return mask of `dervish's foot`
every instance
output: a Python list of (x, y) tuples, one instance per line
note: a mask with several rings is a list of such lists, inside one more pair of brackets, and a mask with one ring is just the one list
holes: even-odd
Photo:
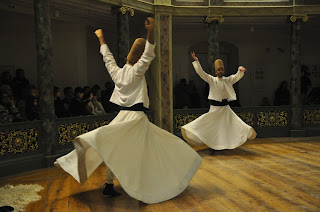
[(105, 187), (102, 193), (105, 195), (109, 195), (113, 197), (118, 196), (122, 195), (121, 194), (121, 193), (115, 191), (113, 186), (115, 185), (113, 184), (109, 184), (105, 183)]
[(222, 152), (224, 150), (220, 150), (210, 149), (210, 154), (217, 154)]

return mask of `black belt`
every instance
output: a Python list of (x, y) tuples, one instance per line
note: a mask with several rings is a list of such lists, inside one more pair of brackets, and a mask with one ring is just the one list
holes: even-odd
[(210, 100), (210, 104), (214, 106), (224, 106), (229, 105), (229, 103), (227, 99), (223, 99), (220, 103), (220, 101), (212, 100)]
[(146, 109), (143, 105), (143, 103), (139, 103), (132, 106), (128, 107), (126, 107), (120, 106), (120, 110), (124, 110), (135, 111), (141, 111), (145, 112), (149, 109), (147, 107)]

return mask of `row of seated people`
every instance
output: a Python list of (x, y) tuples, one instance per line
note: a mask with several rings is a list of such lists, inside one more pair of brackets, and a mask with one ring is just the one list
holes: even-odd
[[(120, 110), (117, 106), (109, 101), (112, 90), (105, 90), (101, 91), (101, 97), (99, 96), (100, 88), (96, 85), (91, 90), (89, 86), (75, 88), (74, 93), (72, 87), (66, 87), (64, 90), (65, 97), (61, 100), (61, 92), (59, 88), (55, 86), (54, 89), (54, 102), (55, 114), (57, 118), (93, 115), (101, 115)], [(26, 89), (29, 91), (25, 98), (16, 99), (11, 87), (8, 85), (0, 85), (0, 123), (7, 123), (25, 121), (40, 120), (40, 113), (39, 94), (38, 90), (34, 85)]]
[(64, 99), (61, 99), (61, 92), (58, 87), (54, 87), (54, 95), (55, 113), (58, 118), (65, 117), (79, 116), (88, 115), (101, 115), (119, 110), (117, 106), (109, 101), (113, 90), (113, 87), (112, 83), (108, 82), (105, 85), (105, 90), (101, 91), (99, 85), (94, 85), (91, 89), (89, 86), (81, 87), (76, 87), (74, 91), (73, 91), (72, 87), (65, 87), (63, 91), (64, 95)]
[[(14, 122), (38, 120), (40, 119), (40, 115), (39, 92), (37, 88), (29, 83), (29, 81), (25, 78), (23, 69), (18, 69), (16, 72), (16, 77), (12, 79), (10, 72), (3, 72), (0, 79), (0, 123), (9, 123)], [(57, 118), (77, 116), (94, 115), (100, 115), (116, 111), (119, 109), (116, 105), (112, 104), (109, 100), (113, 90), (113, 85), (110, 81), (105, 84), (105, 90), (100, 91), (100, 87), (98, 85), (94, 85), (92, 89), (88, 86), (75, 88), (74, 93), (71, 87), (64, 88), (64, 98), (61, 100), (61, 92), (58, 87), (54, 87), (54, 99), (55, 113)]]

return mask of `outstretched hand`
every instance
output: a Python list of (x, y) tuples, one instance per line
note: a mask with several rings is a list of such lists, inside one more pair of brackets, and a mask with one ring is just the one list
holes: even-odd
[(102, 29), (99, 29), (95, 31), (96, 36), (99, 38), (99, 37), (103, 37), (103, 33)]
[(194, 52), (191, 52), (191, 55), (195, 61), (198, 61), (198, 58), (196, 57)]
[(242, 66), (241, 66), (237, 69), (242, 72), (246, 72), (247, 71), (246, 68), (245, 68)]
[(99, 29), (95, 31), (95, 33), (99, 40), (101, 46), (107, 43), (105, 42), (102, 29)]
[(154, 19), (150, 17), (148, 17), (146, 21), (145, 19), (145, 28), (149, 31), (153, 31), (154, 29)]

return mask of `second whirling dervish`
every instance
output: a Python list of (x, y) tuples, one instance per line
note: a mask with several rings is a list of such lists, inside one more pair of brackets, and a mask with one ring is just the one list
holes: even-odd
[(214, 150), (235, 149), (247, 141), (247, 139), (254, 139), (257, 135), (254, 129), (239, 118), (229, 106), (229, 102), (237, 99), (233, 86), (237, 82), (243, 77), (246, 70), (243, 66), (240, 66), (237, 73), (228, 77), (224, 77), (224, 65), (222, 59), (217, 59), (214, 63), (216, 77), (206, 73), (202, 68), (199, 61), (194, 52), (192, 52), (191, 55), (195, 61), (192, 63), (196, 72), (204, 81), (208, 83), (210, 88), (208, 98), (210, 102), (210, 110), (193, 121), (185, 125), (181, 128), (182, 134), (185, 140), (194, 145), (205, 144)]

